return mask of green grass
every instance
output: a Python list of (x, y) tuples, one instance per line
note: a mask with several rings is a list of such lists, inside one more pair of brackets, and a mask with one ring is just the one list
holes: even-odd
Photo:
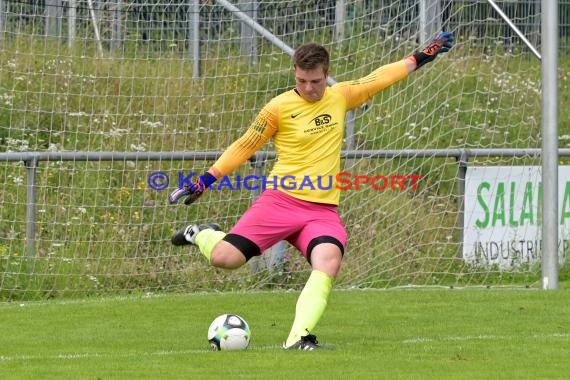
[[(566, 379), (570, 370), (570, 323), (567, 317), (570, 312), (570, 290), (548, 291), (497, 289), (408, 290), (333, 292), (328, 309), (315, 332), (325, 348), (318, 352), (293, 352), (281, 350), (280, 345), (288, 333), (298, 292), (274, 292), (145, 296), (122, 298), (98, 298), (67, 302), (60, 301), (0, 304), (2, 333), (0, 337), (0, 378), (11, 379), (227, 379), (244, 378), (273, 379)], [(252, 344), (245, 352), (210, 352), (206, 339), (207, 327), (215, 315), (233, 311), (245, 317), (252, 327)]]

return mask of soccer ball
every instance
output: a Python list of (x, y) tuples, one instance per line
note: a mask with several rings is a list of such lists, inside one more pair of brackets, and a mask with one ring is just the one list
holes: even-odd
[(209, 327), (208, 332), (208, 340), (213, 350), (218, 351), (222, 350), (226, 351), (243, 350), (247, 348), (249, 344), (251, 334), (249, 325), (243, 318), (235, 314), (224, 314), (215, 318)]

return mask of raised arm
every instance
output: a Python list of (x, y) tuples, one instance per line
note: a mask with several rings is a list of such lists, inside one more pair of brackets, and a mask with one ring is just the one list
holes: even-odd
[(453, 35), (449, 32), (442, 33), (423, 49), (400, 61), (385, 65), (380, 67), (365, 77), (352, 81), (342, 82), (335, 85), (344, 95), (349, 109), (355, 108), (363, 104), (372, 98), (376, 94), (403, 79), (409, 74), (426, 64), (434, 60), (439, 53), (445, 53), (451, 49), (453, 41)]

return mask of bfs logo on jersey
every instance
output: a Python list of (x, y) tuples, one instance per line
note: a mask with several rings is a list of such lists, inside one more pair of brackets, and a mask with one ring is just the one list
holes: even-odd
[(333, 122), (333, 117), (329, 114), (321, 114), (312, 119), (308, 124), (308, 127), (304, 131), (305, 134), (309, 134), (314, 135), (328, 132), (334, 128), (339, 122)]
[(315, 126), (325, 126), (330, 123), (331, 119), (332, 119), (331, 115), (327, 114), (323, 114), (319, 115), (312, 120), (313, 123), (314, 121)]

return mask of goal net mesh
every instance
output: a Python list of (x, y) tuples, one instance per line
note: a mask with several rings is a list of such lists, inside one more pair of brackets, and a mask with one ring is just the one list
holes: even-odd
[[(309, 40), (325, 45), (331, 52), (331, 78), (338, 82), (363, 77), (378, 67), (410, 55), (443, 29), (455, 34), (454, 49), (373, 98), (366, 106), (356, 109), (347, 128), (344, 151), (355, 153), (343, 159), (342, 168), (346, 173), (387, 179), (387, 187), (379, 190), (369, 184), (343, 191), (339, 210), (349, 235), (342, 271), (336, 281), (337, 287), (378, 288), (409, 286), (531, 286), (539, 283), (539, 266), (533, 263), (507, 269), (465, 261), (462, 252), (463, 199), (461, 187), (465, 165), (538, 165), (538, 159), (531, 155), (506, 156), (492, 153), (461, 160), (456, 153), (473, 149), (517, 149), (540, 148), (541, 101), (540, 62), (486, 1), (347, 1), (343, 9), (334, 1), (265, 1), (235, 3), (248, 17), (276, 37), (274, 42), (264, 38), (221, 2), (94, 0), (46, 0), (34, 2), (0, 0), (0, 155), (0, 175), (3, 179), (0, 214), (0, 300), (87, 296), (97, 294), (260, 289), (298, 289), (305, 283), (310, 267), (295, 249), (284, 242), (235, 272), (211, 268), (196, 248), (171, 246), (172, 233), (189, 223), (218, 222), (227, 232), (255, 199), (256, 191), (209, 190), (194, 206), (167, 205), (167, 194), (178, 185), (179, 174), (201, 173), (214, 163), (213, 157), (176, 159), (166, 154), (174, 152), (221, 152), (245, 131), (264, 104), (276, 95), (294, 87), (291, 58), (276, 41), (294, 48)], [(540, 10), (536, 1), (497, 2), (535, 47), (539, 44)], [(32, 162), (5, 158), (26, 153), (116, 152), (114, 159), (85, 160), (85, 155)], [(275, 160), (271, 158), (242, 165), (229, 178), (257, 173), (268, 174)], [(168, 190), (154, 190), (147, 179), (154, 172), (164, 172), (170, 179)], [(405, 188), (390, 185), (400, 176), (422, 176), (414, 187), (408, 178)], [(140, 152), (142, 158), (121, 158), (120, 153)], [(163, 158), (144, 157), (144, 153), (163, 152)], [(271, 154), (274, 147), (269, 143), (261, 151)], [(30, 188), (35, 196), (30, 209)], [(35, 240), (30, 244), (30, 228)]]

